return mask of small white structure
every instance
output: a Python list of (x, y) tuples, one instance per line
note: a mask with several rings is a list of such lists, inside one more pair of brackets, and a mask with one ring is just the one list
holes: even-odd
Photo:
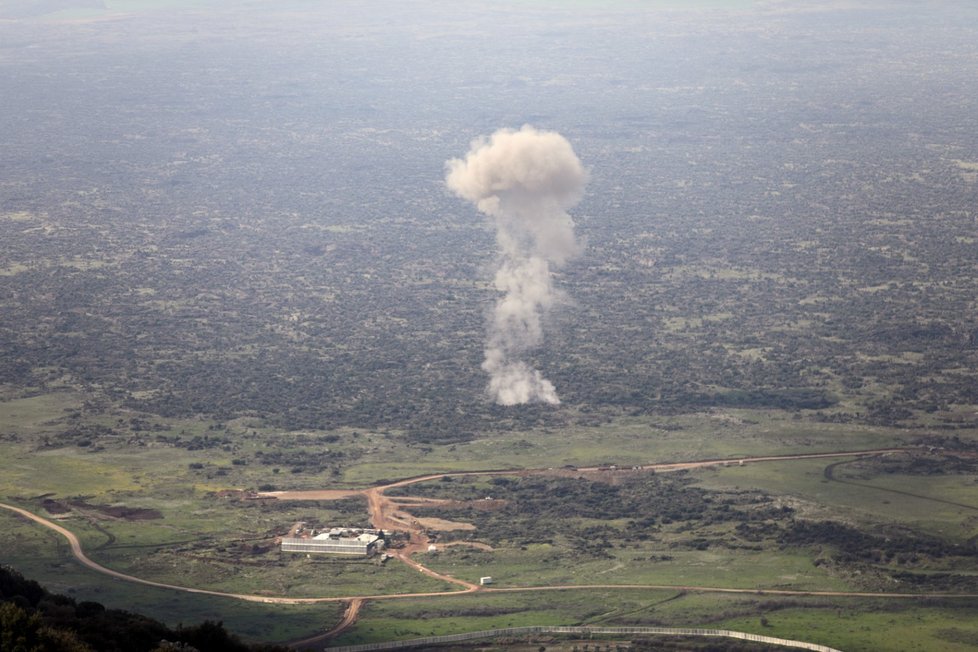
[(432, 543), (431, 545), (430, 543), (427, 549), (427, 552), (432, 553), (434, 553), (438, 551), (437, 545)]
[(491, 576), (487, 576), (485, 577), (481, 577), (480, 580), (480, 585), (485, 586), (490, 585), (494, 582)]

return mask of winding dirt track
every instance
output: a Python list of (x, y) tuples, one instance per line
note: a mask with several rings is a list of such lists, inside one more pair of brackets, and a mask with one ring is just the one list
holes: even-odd
[[(187, 587), (148, 580), (109, 569), (88, 558), (84, 553), (76, 535), (56, 523), (25, 510), (5, 503), (0, 503), (1, 507), (38, 523), (65, 537), (69, 543), (74, 557), (81, 563), (92, 570), (121, 580), (149, 586), (197, 594), (229, 598), (252, 602), (275, 604), (308, 604), (346, 602), (350, 604), (341, 622), (328, 633), (337, 633), (350, 626), (354, 621), (364, 601), (447, 596), (455, 596), (476, 591), (488, 593), (501, 593), (600, 589), (607, 590), (670, 590), (698, 592), (793, 596), (923, 599), (956, 598), (978, 599), (978, 593), (911, 593), (812, 591), (777, 589), (747, 589), (686, 585), (628, 584), (599, 584), (486, 588), (452, 579), (469, 589), (460, 591), (455, 591), (312, 598), (287, 598), (245, 594), (239, 594)], [(425, 568), (412, 560), (407, 560), (413, 567)], [(433, 577), (441, 578), (446, 577), (429, 570)], [(324, 634), (314, 638), (320, 639)]]
[[(0, 502), (0, 508), (6, 509), (56, 532), (67, 539), (73, 556), (82, 564), (92, 570), (120, 580), (159, 588), (265, 604), (315, 604), (345, 602), (348, 606), (341, 621), (329, 631), (307, 639), (290, 643), (294, 647), (301, 648), (322, 643), (353, 625), (364, 602), (368, 600), (388, 600), (461, 595), (474, 592), (497, 593), (580, 590), (674, 590), (691, 592), (732, 593), (761, 595), (911, 599), (934, 599), (941, 598), (978, 599), (978, 593), (901, 593), (785, 590), (779, 589), (745, 589), (718, 587), (642, 584), (600, 584), (485, 588), (470, 582), (436, 572), (415, 561), (412, 557), (415, 553), (427, 549), (429, 540), (422, 526), (418, 523), (394, 517), (392, 512), (402, 506), (383, 494), (388, 489), (448, 477), (507, 475), (541, 475), (554, 473), (554, 469), (514, 469), (502, 470), (435, 473), (360, 490), (346, 490), (335, 492), (336, 496), (365, 495), (374, 527), (407, 533), (411, 537), (408, 545), (401, 549), (390, 551), (392, 555), (409, 566), (428, 576), (461, 587), (455, 591), (307, 598), (292, 598), (222, 592), (176, 585), (144, 579), (104, 567), (86, 556), (77, 536), (60, 525), (24, 509)], [(882, 449), (774, 456), (716, 459), (686, 462), (650, 464), (635, 467), (627, 466), (622, 469), (666, 472), (735, 464), (845, 457), (858, 457), (912, 451), (905, 448)], [(327, 491), (265, 493), (261, 496), (295, 500), (321, 500)], [(609, 472), (610, 467), (579, 467), (575, 472), (592, 473)]]
[(232, 598), (251, 602), (285, 604), (298, 604), (349, 600), (334, 598), (285, 598), (243, 594), (238, 594), (186, 587), (148, 580), (116, 571), (101, 565), (86, 556), (76, 535), (60, 525), (21, 508), (4, 503), (0, 503), (0, 507), (9, 510), (44, 526), (63, 536), (68, 540), (72, 554), (81, 564), (95, 571), (120, 580), (160, 588), (176, 590), (189, 593)]
[(286, 644), (293, 649), (315, 649), (327, 642), (355, 624), (364, 601), (363, 599), (355, 598), (350, 601), (340, 621), (331, 629), (323, 633), (299, 640), (290, 641)]

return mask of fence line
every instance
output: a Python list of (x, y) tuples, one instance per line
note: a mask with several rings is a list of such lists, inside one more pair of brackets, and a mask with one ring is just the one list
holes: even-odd
[(728, 630), (692, 628), (638, 627), (538, 626), (528, 626), (428, 637), (398, 641), (393, 641), (324, 648), (329, 652), (366, 652), (428, 646), (432, 645), (506, 636), (521, 636), (531, 634), (621, 635), (626, 634), (683, 636), (724, 637), (791, 647), (818, 652), (841, 652), (840, 650), (817, 644)]

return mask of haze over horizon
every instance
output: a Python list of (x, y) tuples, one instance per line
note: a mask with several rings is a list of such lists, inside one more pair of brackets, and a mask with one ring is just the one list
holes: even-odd
[[(527, 2), (496, 8), (418, 4), (351, 5), (336, 13), (301, 2), (203, 10), (162, 3), (106, 3), (124, 13), (79, 22), (60, 13), (3, 23), (5, 211), (35, 222), (4, 221), (8, 280), (43, 287), (59, 269), (61, 289), (6, 310), (7, 380), (54, 363), (145, 408), (185, 414), (215, 403), (274, 413), (290, 424), (404, 424), (406, 406), (437, 431), (463, 409), (478, 429), (492, 423), (483, 392), (481, 330), (493, 296), (483, 268), (493, 265), (492, 236), (441, 187), (442, 165), (479, 135), (529, 123), (563, 134), (594, 173), (587, 195), (575, 210), (578, 235), (589, 247), (558, 279), (576, 308), (546, 317), (553, 335), (526, 362), (559, 387), (564, 405), (663, 407), (749, 402), (828, 406), (851, 393), (854, 413), (878, 421), (889, 408), (859, 386), (902, 384), (913, 409), (970, 399), (953, 372), (974, 320), (966, 311), (929, 316), (925, 305), (956, 303), (970, 282), (956, 271), (969, 262), (970, 161), (974, 161), (972, 10), (949, 3), (884, 10), (877, 4), (766, 3), (732, 11), (652, 10), (635, 5), (558, 7)], [(919, 329), (945, 333), (927, 346), (939, 373), (925, 385), (901, 363), (871, 356), (899, 356)], [(168, 340), (189, 322), (202, 343), (218, 340), (231, 355), (202, 359)], [(106, 308), (93, 304), (66, 323), (60, 297), (88, 295), (92, 264)], [(31, 269), (38, 227), (57, 266)], [(241, 330), (231, 339), (207, 316), (232, 315)], [(30, 334), (20, 328), (32, 311), (52, 317)], [(863, 339), (893, 322), (897, 340)], [(362, 349), (380, 352), (375, 367), (354, 362)], [(531, 420), (553, 418), (539, 405), (523, 411)], [(167, 365), (146, 364), (161, 349), (173, 352)], [(912, 276), (933, 290), (921, 295), (907, 283)], [(25, 352), (43, 341), (42, 361)], [(810, 323), (803, 335), (783, 325)], [(149, 314), (167, 327), (148, 330)]]
[[(946, 1), (458, 2), (374, 2), (139, 0), (0, 0), (0, 504), (0, 548), (15, 567), (79, 601), (138, 607), (172, 624), (224, 618), (253, 640), (292, 640), (346, 612), (240, 604), (110, 579), (70, 558), (63, 541), (23, 513), (62, 524), (98, 564), (137, 578), (236, 595), (344, 599), (351, 609), (345, 641), (379, 640), (519, 622), (711, 625), (801, 637), (852, 650), (967, 649), (976, 637), (978, 387), (978, 3)], [(394, 524), (405, 540), (401, 558), (343, 562), (287, 556), (276, 542), (306, 520), (314, 528)], [(413, 594), (475, 587), (484, 575), (507, 587), (638, 584), (656, 589), (473, 595), (469, 606)], [(900, 602), (895, 593), (955, 598)], [(395, 589), (406, 598), (359, 601)], [(754, 596), (757, 587), (800, 594)], [(323, 492), (278, 500), (278, 491)], [(450, 472), (446, 480), (400, 482)]]

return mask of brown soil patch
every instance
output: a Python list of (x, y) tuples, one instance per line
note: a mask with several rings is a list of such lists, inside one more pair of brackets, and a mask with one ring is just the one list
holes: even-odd
[(445, 548), (456, 546), (464, 546), (478, 549), (491, 552), (494, 550), (490, 545), (484, 543), (471, 541), (451, 541), (453, 542), (441, 543), (436, 544), (439, 546)]
[(220, 498), (226, 498), (239, 499), (243, 498), (248, 497), (248, 493), (242, 490), (232, 489), (227, 489), (214, 492), (210, 495)]
[(363, 490), (305, 490), (303, 491), (283, 491), (261, 492), (257, 494), (259, 498), (269, 498), (281, 500), (337, 500), (350, 497), (362, 495)]
[(398, 496), (389, 498), (390, 503), (399, 507), (417, 507), (434, 506), (451, 504), (455, 501), (448, 499), (441, 499), (421, 497), (402, 497)]
[(473, 524), (469, 523), (450, 521), (437, 518), (417, 518), (416, 521), (428, 530), (443, 531), (466, 530), (475, 530), (476, 528)]

